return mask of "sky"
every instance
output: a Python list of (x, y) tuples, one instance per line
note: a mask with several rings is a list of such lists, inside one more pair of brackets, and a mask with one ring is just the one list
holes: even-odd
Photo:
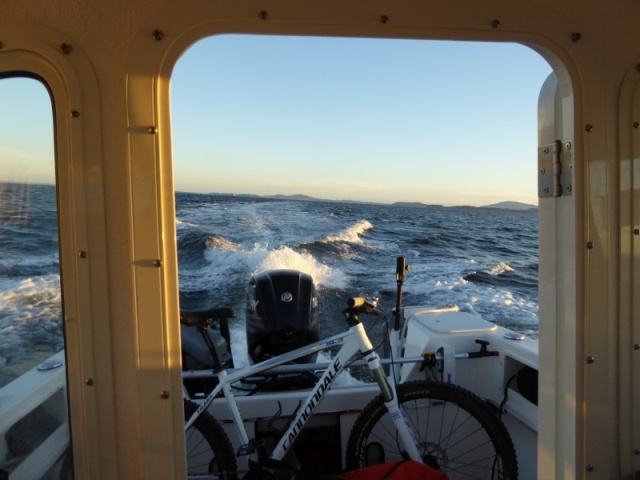
[(54, 183), (55, 176), (53, 130), (53, 113), (51, 100), (48, 92), (41, 82), (29, 78), (0, 78), (0, 181), (7, 181), (31, 183)]
[(544, 59), (523, 45), (456, 42), (330, 38), (248, 36), (214, 36), (197, 43), (179, 59), (172, 76), (172, 122), (176, 189), (209, 192), (269, 194), (301, 194), (338, 200), (347, 199), (380, 202), (413, 201), (451, 205), (484, 205), (507, 200), (537, 204), (537, 103), (541, 86), (552, 70)]
[[(502, 201), (517, 201), (537, 205), (537, 105), (540, 88), (552, 69), (536, 52), (522, 45), (432, 41), (225, 35), (203, 39), (184, 53), (173, 70), (171, 82), (171, 114), (175, 188), (181, 191), (269, 195), (278, 194), (301, 194), (333, 200), (355, 200), (388, 203), (407, 201), (448, 205), (486, 205)], [(51, 103), (43, 86), (31, 79), (4, 79), (0, 81), (0, 180), (52, 183), (54, 178)]]

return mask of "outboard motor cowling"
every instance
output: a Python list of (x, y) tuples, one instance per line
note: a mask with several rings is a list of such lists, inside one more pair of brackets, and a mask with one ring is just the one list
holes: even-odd
[[(250, 360), (255, 363), (277, 356), (316, 341), (319, 339), (319, 327), (317, 319), (317, 295), (311, 276), (295, 270), (271, 270), (256, 275), (250, 280), (246, 321), (247, 343)], [(310, 363), (315, 361), (317, 355), (313, 354), (297, 360), (298, 363)]]

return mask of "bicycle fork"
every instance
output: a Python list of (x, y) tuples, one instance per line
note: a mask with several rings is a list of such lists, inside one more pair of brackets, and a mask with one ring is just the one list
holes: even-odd
[(365, 357), (367, 364), (380, 388), (388, 413), (393, 421), (399, 435), (399, 439), (405, 449), (406, 454), (411, 460), (422, 463), (422, 459), (418, 447), (418, 437), (399, 404), (395, 388), (390, 385), (386, 375), (376, 352), (372, 351)]

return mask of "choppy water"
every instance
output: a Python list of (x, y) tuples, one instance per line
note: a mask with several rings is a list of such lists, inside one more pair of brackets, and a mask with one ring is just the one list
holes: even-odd
[[(268, 269), (281, 268), (299, 269), (312, 275), (317, 286), (324, 334), (344, 328), (340, 313), (348, 297), (358, 295), (377, 296), (388, 311), (395, 306), (395, 269), (397, 256), (405, 256), (411, 268), (404, 284), (404, 305), (435, 305), (455, 303), (463, 310), (532, 336), (537, 336), (538, 310), (538, 230), (536, 214), (478, 209), (421, 208), (305, 201), (178, 193), (176, 197), (180, 298), (182, 308), (189, 309), (229, 306), (236, 308), (239, 315), (234, 331), (235, 349), (241, 350), (247, 284), (252, 275)], [(61, 308), (54, 186), (0, 184), (0, 370), (11, 371), (12, 366), (29, 362), (35, 352), (52, 353), (62, 348)]]
[[(538, 295), (537, 218), (536, 214), (476, 209), (431, 209), (362, 204), (282, 200), (179, 193), (177, 197), (178, 239), (181, 300), (181, 308), (190, 309), (231, 306), (238, 310), (241, 326), (246, 302), (246, 285), (253, 274), (276, 268), (295, 268), (311, 274), (318, 288), (323, 331), (327, 335), (345, 327), (341, 313), (349, 296), (362, 295), (379, 298), (388, 311), (394, 307), (397, 288), (395, 277), (396, 258), (404, 255), (411, 266), (403, 288), (404, 305), (437, 305), (455, 303), (463, 310), (532, 336), (537, 336)], [(244, 349), (241, 337), (234, 351)]]

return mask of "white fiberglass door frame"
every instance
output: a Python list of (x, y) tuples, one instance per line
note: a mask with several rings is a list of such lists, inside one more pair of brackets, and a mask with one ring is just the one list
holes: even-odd
[(112, 419), (113, 413), (109, 399), (111, 395), (110, 343), (106, 257), (104, 250), (104, 204), (102, 195), (101, 152), (98, 143), (86, 141), (86, 129), (99, 129), (99, 105), (85, 103), (86, 96), (96, 96), (97, 81), (87, 60), (79, 51), (70, 56), (66, 37), (42, 25), (33, 28), (16, 23), (2, 28), (3, 44), (0, 50), (0, 75), (11, 77), (26, 76), (40, 80), (50, 93), (53, 109), (58, 230), (67, 381), (66, 393), (69, 403), (70, 434), (73, 439), (76, 478), (117, 478), (104, 459), (113, 456), (116, 446)]
[[(290, 4), (284, 17), (265, 11), (247, 11), (224, 4), (194, 0), (188, 4), (169, 2), (148, 21), (131, 53), (128, 74), (129, 141), (132, 166), (131, 191), (133, 202), (133, 239), (136, 267), (136, 292), (141, 343), (138, 357), (151, 367), (162, 362), (168, 377), (160, 378), (160, 372), (146, 374), (146, 367), (140, 369), (140, 391), (157, 392), (160, 381), (178, 392), (180, 377), (179, 369), (177, 257), (175, 237), (175, 207), (172, 172), (170, 105), (170, 81), (173, 68), (186, 49), (205, 36), (230, 33), (249, 34), (351, 36), (390, 38), (448, 39), (478, 41), (513, 41), (530, 46), (543, 55), (555, 69), (571, 63), (571, 39), (559, 36), (561, 20), (543, 9), (519, 14), (522, 22), (537, 26), (544, 25), (545, 33), (540, 36), (533, 27), (518, 31), (500, 32), (488, 22), (486, 30), (459, 27), (466, 22), (475, 23), (477, 16), (483, 14), (482, 6), (444, 9), (453, 16), (433, 18), (427, 5), (414, 11), (403, 4), (398, 6), (399, 12), (412, 12), (410, 25), (401, 15), (395, 23), (380, 22), (380, 11), (361, 3), (346, 17), (340, 8), (319, 10), (308, 4)], [(541, 426), (546, 429), (540, 442), (539, 478), (555, 478), (555, 472), (563, 471), (561, 478), (573, 478), (582, 460), (581, 421), (577, 405), (581, 370), (578, 366), (579, 332), (575, 331), (582, 288), (577, 279), (581, 261), (576, 246), (580, 225), (579, 200), (575, 197), (564, 199), (541, 202), (541, 231), (540, 259), (544, 288), (541, 292), (541, 341), (545, 358), (541, 363), (547, 370), (542, 377), (542, 391)], [(176, 427), (182, 416), (182, 406), (174, 394), (173, 411), (169, 405), (141, 410), (140, 425), (144, 433), (173, 436), (171, 443), (177, 455), (184, 431)], [(553, 133), (580, 141), (574, 130), (574, 91), (564, 68), (562, 109), (565, 113), (562, 124), (552, 125)], [(179, 475), (185, 464), (176, 455), (174, 464), (160, 462), (153, 452), (142, 452), (147, 471), (173, 469)], [(172, 432), (156, 423), (155, 418), (172, 416), (174, 423)], [(578, 78), (577, 67), (572, 65), (571, 79)], [(579, 184), (582, 177), (577, 176), (576, 189), (583, 191)], [(567, 396), (573, 399), (567, 405), (561, 404)], [(556, 268), (556, 260), (562, 257), (564, 263)], [(361, 14), (363, 18), (354, 23), (350, 20)], [(560, 428), (554, 427), (561, 417)]]
[[(579, 404), (582, 397), (580, 390), (582, 386), (576, 374), (578, 343), (576, 333), (580, 327), (576, 310), (577, 305), (576, 274), (578, 263), (576, 257), (576, 194), (540, 197), (539, 202), (539, 413), (538, 438), (538, 478), (564, 478), (561, 471), (578, 462), (580, 443)], [(570, 150), (573, 160), (573, 171), (563, 172), (565, 178), (570, 177), (575, 183), (575, 173), (579, 168), (575, 161), (577, 146), (573, 124), (574, 108), (572, 89), (566, 80), (560, 80), (553, 72), (546, 81), (540, 93), (538, 127), (540, 149), (558, 140), (571, 146)], [(580, 192), (581, 188), (571, 189)], [(568, 401), (557, 401), (561, 398)]]

